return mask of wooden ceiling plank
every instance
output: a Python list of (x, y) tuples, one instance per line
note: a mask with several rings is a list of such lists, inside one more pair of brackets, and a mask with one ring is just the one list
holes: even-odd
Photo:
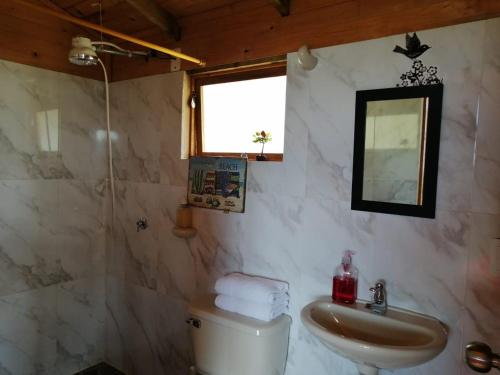
[[(50, 0), (38, 0), (39, 2), (48, 7), (60, 12), (68, 15), (72, 16), (74, 15), (70, 13), (55, 3), (54, 1)], [(83, 35), (89, 35), (95, 38), (99, 39), (101, 36), (101, 34), (87, 28), (79, 27), (81, 26), (76, 25), (75, 27), (81, 30), (86, 34)]]
[(201, 66), (205, 65), (204, 61), (196, 58), (168, 48), (143, 40), (137, 38), (112, 29), (83, 20), (48, 8), (43, 6), (32, 3), (28, 0), (12, 0), (26, 8), (42, 14), (51, 16), (59, 19), (104, 33), (120, 39), (125, 40), (144, 47), (153, 50), (175, 57), (192, 62)]
[(49, 0), (38, 0), (38, 2), (46, 6), (55, 10), (69, 14), (65, 9), (54, 2), (55, 1)]
[(161, 29), (169, 34), (178, 42), (181, 38), (181, 28), (177, 21), (175, 17), (167, 11), (154, 0), (125, 0), (125, 2), (132, 6), (152, 23), (159, 27)]
[(174, 15), (179, 19), (196, 14), (205, 13), (203, 12), (211, 11), (214, 9), (227, 6), (231, 6), (236, 3), (242, 0), (157, 0), (159, 4), (163, 6), (167, 10)]
[[(183, 41), (170, 47), (180, 47), (184, 52), (201, 57), (207, 62), (207, 66), (214, 66), (236, 62), (240, 62), (284, 54), (297, 50), (305, 42), (312, 48), (317, 48), (383, 37), (389, 35), (402, 34), (408, 31), (428, 29), (500, 16), (500, 0), (487, 5), (467, 0), (377, 0), (378, 6), (373, 6), (364, 0), (311, 0), (294, 3), (293, 13), (288, 17), (280, 17), (276, 15), (276, 10), (269, 5), (269, 0), (240, 1), (225, 10), (217, 9), (211, 12), (180, 19), (183, 29)], [(146, 63), (133, 60), (125, 60), (115, 66), (114, 80), (121, 80), (162, 73), (168, 69), (168, 65), (155, 62)], [(194, 66), (182, 63), (183, 70)], [(147, 39), (155, 40), (155, 36), (151, 35)]]
[(46, 17), (9, 2), (0, 2), (0, 58), (5, 60), (85, 77), (102, 80), (102, 71), (94, 67), (82, 68), (69, 63), (68, 58), (71, 36), (79, 33), (74, 26), (63, 21), (55, 20), (51, 17)]
[(289, 16), (290, 14), (290, 1), (292, 0), (271, 0), (274, 6), (280, 14), (282, 17)]
[[(165, 35), (165, 39), (172, 40), (165, 32), (154, 25), (140, 13), (137, 11), (125, 1), (119, 1), (114, 6), (107, 8), (107, 10), (102, 13), (102, 25), (112, 29), (115, 29), (130, 35), (135, 35), (140, 31), (148, 27), (155, 31), (158, 34)], [(82, 18), (85, 20), (97, 24), (101, 24), (101, 17), (99, 17), (99, 12), (98, 12)]]
[[(57, 5), (64, 9), (66, 9), (70, 7), (72, 7), (85, 1), (87, 0), (52, 0), (54, 1), (58, 4)], [(93, 1), (97, 2), (100, 0), (90, 0)]]
[(74, 5), (72, 7), (67, 9), (71, 14), (86, 18), (95, 15), (99, 19), (100, 10), (102, 10), (103, 15), (107, 13), (110, 9), (120, 2), (122, 0), (106, 0), (101, 2), (101, 7), (99, 7), (99, 3), (95, 0), (87, 0)]

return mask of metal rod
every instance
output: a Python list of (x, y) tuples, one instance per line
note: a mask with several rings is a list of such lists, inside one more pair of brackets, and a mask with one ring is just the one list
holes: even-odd
[(44, 13), (72, 23), (101, 32), (108, 35), (151, 49), (197, 64), (204, 67), (206, 63), (202, 60), (168, 48), (160, 46), (120, 32), (89, 22), (67, 14), (34, 4), (26, 0), (12, 0), (27, 7), (42, 13)]
[(124, 51), (111, 49), (102, 47), (98, 47), (95, 52), (102, 53), (110, 54), (114, 55), (132, 57), (137, 57), (148, 58), (149, 56), (150, 55), (146, 52), (132, 51)]

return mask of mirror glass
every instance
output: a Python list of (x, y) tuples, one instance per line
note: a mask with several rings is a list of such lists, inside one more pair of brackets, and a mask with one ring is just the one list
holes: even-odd
[(443, 84), (356, 91), (356, 109), (355, 118), (352, 192), (351, 209), (356, 210), (431, 218), (435, 217), (436, 198), (443, 88)]
[(422, 205), (422, 189), (423, 149), (425, 133), (427, 105), (427, 98), (412, 98), (405, 99), (374, 101), (367, 102), (363, 186), (363, 200)]

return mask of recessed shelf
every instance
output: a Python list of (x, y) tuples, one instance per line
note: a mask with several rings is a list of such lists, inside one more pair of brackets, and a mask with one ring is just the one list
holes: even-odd
[(194, 228), (187, 228), (175, 227), (172, 229), (172, 233), (176, 236), (182, 238), (190, 238), (194, 237), (197, 233), (197, 230)]

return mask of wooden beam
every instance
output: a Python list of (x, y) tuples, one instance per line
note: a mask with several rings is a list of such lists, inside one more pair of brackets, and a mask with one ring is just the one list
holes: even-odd
[(167, 33), (175, 39), (173, 40), (179, 41), (181, 38), (181, 28), (177, 22), (174, 16), (168, 12), (154, 0), (126, 0), (124, 1), (133, 7), (152, 23)]
[(278, 11), (282, 17), (288, 16), (290, 13), (290, 1), (292, 0), (271, 0), (274, 6)]

